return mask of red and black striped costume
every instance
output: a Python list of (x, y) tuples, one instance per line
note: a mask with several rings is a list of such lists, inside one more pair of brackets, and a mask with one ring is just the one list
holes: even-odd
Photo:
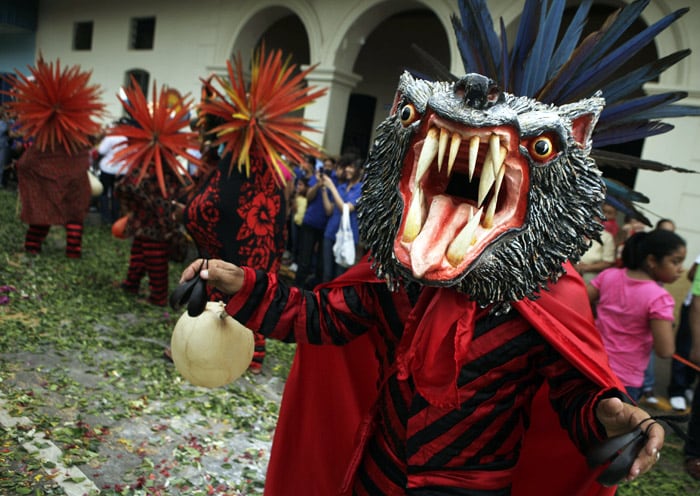
[[(248, 326), (274, 338), (302, 343), (343, 345), (360, 336), (372, 345), (364, 347), (364, 353), (374, 353), (379, 365), (373, 404), (350, 421), (360, 434), (352, 443), (342, 431), (347, 415), (334, 405), (336, 395), (351, 396), (350, 404), (359, 393), (345, 383), (335, 390), (327, 377), (346, 364), (320, 358), (306, 345), (299, 345), (302, 353), (294, 363), (303, 368), (305, 359), (316, 365), (314, 381), (322, 377), (328, 390), (320, 396), (302, 383), (286, 390), (273, 450), (266, 486), (266, 495), (294, 494), (295, 478), (308, 494), (340, 494), (339, 473), (346, 472), (347, 495), (510, 495), (515, 474), (523, 437), (531, 419), (531, 404), (543, 381), (548, 382), (551, 403), (575, 443), (582, 448), (605, 437), (593, 411), (599, 397), (619, 394), (605, 363), (581, 372), (582, 363), (605, 355), (580, 359), (561, 354), (562, 344), (532, 325), (540, 322), (539, 310), (522, 303), (505, 316), (494, 316), (488, 308), (482, 310), (452, 289), (424, 288), (413, 307), (404, 293), (390, 293), (383, 282), (366, 276), (368, 264), (311, 293), (282, 285), (275, 276), (246, 269), (245, 288), (229, 301), (227, 311)], [(314, 458), (315, 439), (306, 438), (313, 422), (323, 431), (322, 421), (334, 427), (325, 429), (327, 450)], [(327, 481), (300, 464), (313, 466), (315, 461), (334, 473)], [(598, 338), (585, 335), (581, 342), (574, 338), (563, 345), (581, 344), (585, 354)], [(336, 418), (310, 413), (312, 403), (322, 412), (324, 402)], [(305, 430), (296, 443), (290, 442), (297, 430)], [(294, 473), (306, 470), (311, 475), (305, 480)], [(364, 374), (350, 364), (349, 375)], [(300, 373), (293, 370), (291, 380), (298, 383)], [(299, 396), (292, 407), (288, 395)]]
[(64, 226), (66, 230), (66, 255), (70, 258), (81, 258), (83, 223), (89, 208), (91, 193), (87, 172), (89, 165), (89, 148), (69, 155), (62, 149), (55, 151), (42, 151), (33, 146), (28, 146), (17, 163), (18, 185), (22, 207), (21, 218), (29, 226), (25, 239), (25, 250), (30, 253), (39, 253), (52, 224)]
[(168, 297), (169, 258), (171, 242), (178, 234), (179, 225), (173, 216), (173, 209), (172, 201), (180, 198), (183, 194), (184, 186), (169, 168), (164, 171), (167, 196), (163, 196), (155, 175), (146, 176), (138, 183), (137, 178), (140, 171), (136, 169), (127, 173), (116, 185), (115, 192), (123, 208), (129, 215), (126, 234), (133, 237), (126, 279), (121, 284), (126, 291), (137, 294), (143, 277), (148, 275), (149, 291), (148, 302), (160, 306), (166, 306)]
[[(240, 171), (235, 166), (229, 172), (230, 156), (220, 160), (218, 166), (202, 180), (197, 192), (189, 201), (184, 212), (184, 224), (203, 257), (223, 259), (229, 262), (271, 272), (278, 272), (285, 245), (285, 234), (287, 212), (283, 189), (280, 185), (272, 168), (266, 165), (253, 153), (249, 175)], [(254, 353), (251, 367), (260, 370), (265, 354), (265, 337), (256, 332)], [(228, 297), (209, 286), (209, 299), (213, 301), (227, 301)]]

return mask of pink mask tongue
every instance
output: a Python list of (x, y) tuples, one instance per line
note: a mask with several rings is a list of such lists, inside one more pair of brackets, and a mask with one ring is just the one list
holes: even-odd
[(456, 208), (450, 198), (444, 195), (440, 195), (433, 198), (430, 204), (428, 215), (423, 228), (411, 245), (410, 250), (412, 269), (414, 277), (420, 278), (430, 270), (438, 268), (444, 264), (448, 264), (445, 258), (445, 254), (449, 245), (456, 235), (459, 229), (465, 225), (468, 219), (470, 207), (464, 203)]

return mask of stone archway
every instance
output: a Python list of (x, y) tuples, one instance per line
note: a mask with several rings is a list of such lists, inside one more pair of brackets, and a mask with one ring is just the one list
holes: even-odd
[(415, 45), (430, 53), (446, 67), (450, 67), (450, 57), (451, 51), (448, 37), (440, 21), (431, 10), (424, 8), (416, 8), (396, 13), (382, 20), (365, 38), (351, 71), (362, 78), (350, 96), (351, 106), (345, 128), (342, 147), (355, 146), (365, 157), (377, 126), (389, 113), (400, 75), (407, 70), (421, 77), (434, 78), (429, 66), (422, 60), (411, 46)]
[(291, 62), (298, 66), (309, 64), (310, 55), (308, 35), (304, 25), (299, 17), (291, 10), (280, 7), (270, 7), (256, 12), (241, 30), (233, 47), (232, 54), (240, 54), (246, 64), (254, 52), (264, 43), (267, 51), (281, 49), (285, 56), (291, 56)]

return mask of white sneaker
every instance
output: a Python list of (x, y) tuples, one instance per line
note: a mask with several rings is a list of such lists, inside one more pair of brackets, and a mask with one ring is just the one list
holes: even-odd
[(658, 398), (652, 395), (648, 396), (644, 396), (643, 399), (644, 402), (651, 405), (657, 405), (659, 402)]
[(682, 396), (674, 396), (669, 399), (669, 401), (671, 406), (674, 410), (679, 411), (685, 411), (687, 408), (686, 398)]

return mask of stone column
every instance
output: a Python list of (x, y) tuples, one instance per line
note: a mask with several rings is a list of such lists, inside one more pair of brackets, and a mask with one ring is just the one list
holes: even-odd
[(318, 66), (307, 78), (308, 85), (319, 87), (329, 87), (328, 93), (305, 108), (304, 117), (310, 121), (309, 125), (321, 133), (308, 133), (308, 137), (321, 145), (328, 153), (338, 155), (341, 151), (342, 139), (344, 130), (349, 99), (350, 95), (362, 78), (358, 75), (331, 67), (324, 67)]

